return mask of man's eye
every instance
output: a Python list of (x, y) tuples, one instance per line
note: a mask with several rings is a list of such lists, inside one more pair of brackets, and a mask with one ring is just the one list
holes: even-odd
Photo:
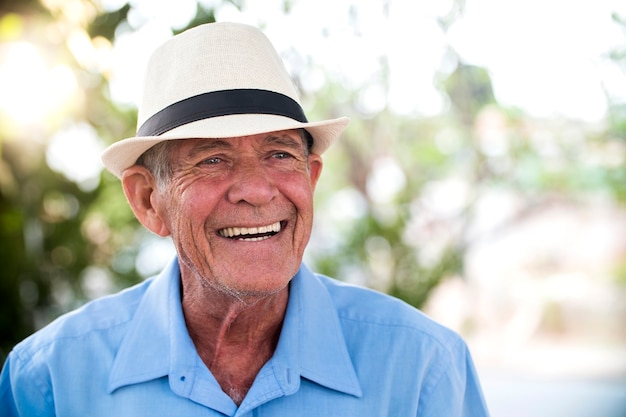
[(278, 152), (273, 155), (273, 157), (276, 159), (284, 159), (291, 158), (292, 156), (292, 155), (286, 152)]
[(206, 159), (205, 159), (199, 164), (206, 165), (213, 165), (218, 163), (222, 161), (221, 158), (217, 157), (211, 157)]

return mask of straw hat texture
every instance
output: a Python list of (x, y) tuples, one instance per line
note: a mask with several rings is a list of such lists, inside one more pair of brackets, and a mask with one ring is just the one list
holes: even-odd
[(345, 117), (309, 123), (303, 112), (297, 92), (279, 56), (266, 36), (258, 29), (247, 25), (232, 23), (212, 23), (196, 27), (171, 38), (156, 50), (148, 62), (142, 98), (139, 105), (137, 133), (135, 137), (124, 139), (110, 145), (102, 154), (102, 160), (106, 168), (119, 178), (125, 169), (135, 164), (138, 157), (152, 146), (164, 140), (195, 138), (222, 138), (243, 136), (289, 129), (305, 128), (315, 140), (311, 151), (321, 155), (347, 126), (349, 119)]

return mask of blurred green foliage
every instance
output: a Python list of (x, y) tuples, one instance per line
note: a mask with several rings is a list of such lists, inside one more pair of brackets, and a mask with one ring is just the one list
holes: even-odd
[[(353, 121), (343, 138), (326, 157), (325, 177), (318, 188), (317, 208), (321, 216), (344, 215), (334, 223), (320, 225), (321, 242), (311, 247), (309, 258), (316, 270), (339, 279), (353, 279), (394, 295), (418, 307), (423, 305), (439, 282), (449, 276), (462, 276), (464, 253), (471, 244), (470, 227), (477, 197), (487, 186), (514, 189), (526, 198), (530, 208), (555, 194), (574, 196), (601, 189), (617, 201), (626, 202), (626, 171), (624, 164), (586, 164), (580, 155), (594, 150), (603, 155), (626, 142), (626, 103), (611, 102), (608, 124), (599, 130), (569, 121), (535, 121), (516, 109), (501, 108), (495, 100), (488, 71), (459, 62), (452, 73), (442, 72), (437, 86), (449, 101), (449, 110), (436, 117), (419, 118), (394, 114), (386, 108), (373, 116), (360, 114), (355, 104), (359, 92), (347, 90), (340, 81), (328, 77), (326, 85), (312, 97), (302, 97), (313, 120), (347, 113)], [(64, 12), (61, 3), (49, 2), (45, 8), (38, 1), (3, 1), (0, 19), (10, 17), (15, 24), (0, 26), (0, 41), (27, 39), (44, 44), (50, 54), (68, 57), (84, 96), (83, 101), (60, 121), (48, 123), (45, 129), (20, 131), (12, 128), (5, 115), (0, 115), (0, 259), (4, 268), (0, 276), (0, 359), (18, 341), (57, 316), (100, 294), (89, 282), (94, 273), (105, 276), (112, 284), (103, 291), (111, 292), (144, 279), (135, 262), (145, 236), (128, 207), (117, 179), (103, 172), (96, 187), (84, 188), (49, 168), (45, 160), (47, 138), (65, 124), (87, 121), (105, 144), (134, 134), (135, 111), (110, 101), (107, 75), (72, 58), (64, 37), (47, 37), (49, 31), (64, 34), (80, 28), (93, 39), (100, 37), (112, 42), (132, 9), (131, 2), (114, 11), (104, 11), (89, 0), (71, 0), (72, 5), (83, 9), (82, 21)], [(461, 177), (468, 186), (458, 206), (439, 213), (431, 207), (433, 190), (438, 181)], [(374, 172), (385, 160), (401, 173), (391, 195), (382, 200), (371, 184)], [(215, 11), (198, 6), (196, 15), (187, 27), (215, 20)], [(547, 134), (555, 151), (547, 156), (540, 153), (534, 135)], [(464, 2), (456, 1), (448, 16), (439, 22), (444, 30), (457, 19)], [(348, 213), (336, 213), (336, 194), (352, 196)], [(481, 130), (484, 123), (496, 123), (500, 133), (495, 140)], [(615, 52), (611, 58), (626, 71), (626, 48)], [(618, 15), (615, 23), (626, 27)], [(285, 0), (284, 9), (288, 11), (291, 3)]]

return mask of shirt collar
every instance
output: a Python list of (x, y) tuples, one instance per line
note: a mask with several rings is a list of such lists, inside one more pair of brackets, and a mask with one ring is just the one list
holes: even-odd
[(291, 282), (289, 303), (279, 342), (273, 360), (285, 366), (297, 366), (302, 377), (328, 388), (361, 397), (362, 393), (346, 344), (335, 306), (325, 285), (303, 264), (301, 269)]
[[(129, 325), (116, 356), (110, 372), (108, 390), (112, 392), (122, 386), (138, 383), (158, 378), (168, 375), (170, 364), (170, 334), (171, 312), (172, 308), (181, 309), (178, 285), (179, 269), (175, 258), (159, 275), (155, 277), (140, 300), (134, 316)], [(178, 302), (174, 301), (178, 295)]]
[[(304, 264), (291, 282), (288, 308), (276, 352), (270, 361), (276, 376), (298, 372), (302, 377), (328, 388), (356, 396), (362, 396), (361, 388), (349, 355), (335, 306), (326, 287)], [(196, 351), (185, 327), (180, 298), (180, 275), (177, 257), (153, 280), (140, 302), (136, 312), (122, 341), (111, 370), (108, 388), (110, 393), (123, 386), (143, 382), (169, 375), (173, 369), (198, 369), (198, 354), (184, 354)], [(294, 393), (300, 384), (287, 378), (283, 381), (277, 381), (285, 394)]]

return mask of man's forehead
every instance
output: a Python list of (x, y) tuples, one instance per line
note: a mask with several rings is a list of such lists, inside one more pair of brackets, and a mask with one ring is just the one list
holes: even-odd
[(234, 147), (240, 142), (249, 140), (258, 142), (260, 144), (278, 144), (288, 146), (294, 146), (301, 147), (303, 143), (302, 136), (299, 130), (290, 130), (286, 131), (278, 131), (246, 136), (225, 138), (194, 138), (179, 140), (175, 140), (182, 146), (180, 147), (186, 149), (191, 153), (193, 153), (215, 149), (229, 149)]

